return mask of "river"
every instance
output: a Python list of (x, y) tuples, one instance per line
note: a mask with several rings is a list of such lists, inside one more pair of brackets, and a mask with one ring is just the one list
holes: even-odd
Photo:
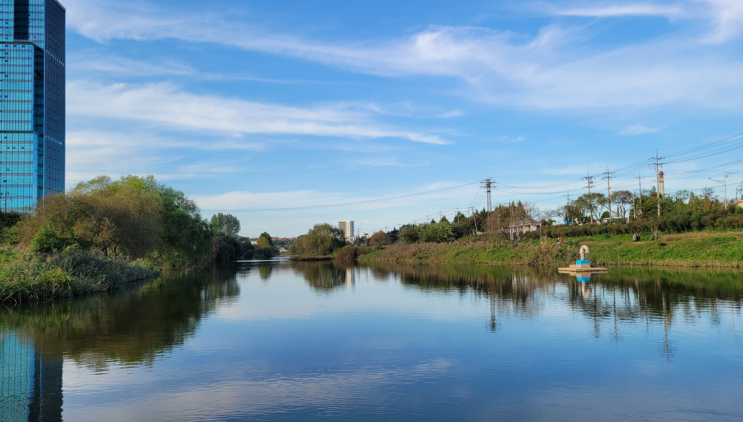
[(119, 292), (62, 302), (0, 308), (0, 420), (5, 421), (389, 421), (564, 421), (587, 420), (618, 421), (660, 420), (679, 421), (743, 420), (743, 314), (743, 278), (739, 272), (631, 269), (613, 269), (584, 283), (555, 271), (484, 266), (402, 265), (360, 266), (335, 262), (299, 263), (282, 260), (262, 263), (242, 263), (197, 274), (173, 274)]

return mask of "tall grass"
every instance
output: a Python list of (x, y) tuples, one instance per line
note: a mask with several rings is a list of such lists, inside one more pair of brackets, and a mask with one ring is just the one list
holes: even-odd
[(129, 282), (150, 278), (156, 275), (158, 271), (140, 262), (131, 263), (125, 260), (112, 259), (96, 254), (75, 249), (49, 254), (36, 254), (20, 248), (0, 250), (0, 302), (26, 302), (67, 298), (115, 289)]

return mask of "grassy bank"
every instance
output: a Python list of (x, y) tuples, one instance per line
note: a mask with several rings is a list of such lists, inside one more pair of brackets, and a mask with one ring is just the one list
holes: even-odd
[(587, 245), (591, 248), (590, 261), (602, 265), (645, 266), (724, 267), (737, 268), (743, 266), (743, 240), (738, 232), (719, 233), (709, 232), (695, 232), (661, 236), (659, 241), (632, 242), (632, 235), (581, 237), (566, 239), (561, 246), (553, 239), (512, 242), (490, 238), (466, 239), (450, 243), (424, 243), (408, 245), (396, 244), (359, 258), (363, 262), (433, 262), (467, 264), (473, 263), (515, 265), (566, 265), (577, 258), (580, 245)]
[(58, 253), (47, 254), (30, 252), (20, 248), (0, 250), (0, 303), (12, 303), (67, 298), (115, 289), (127, 283), (154, 277), (160, 271), (146, 267), (139, 262), (132, 263), (125, 260), (107, 258), (97, 254), (73, 249)]

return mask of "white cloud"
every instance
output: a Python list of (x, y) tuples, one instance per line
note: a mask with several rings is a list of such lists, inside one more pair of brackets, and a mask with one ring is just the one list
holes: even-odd
[(519, 143), (524, 141), (526, 139), (522, 136), (513, 137), (505, 136), (501, 136), (498, 140), (498, 142), (503, 143), (509, 143), (507, 144), (514, 143)]
[(198, 142), (175, 137), (159, 136), (139, 131), (121, 132), (88, 130), (67, 132), (66, 179), (68, 187), (103, 174), (116, 178), (128, 174), (143, 176), (154, 173), (159, 180), (181, 180), (208, 177), (229, 171), (245, 172), (245, 169), (224, 166), (224, 159), (215, 158), (213, 163), (198, 162), (186, 164), (181, 162), (186, 151), (240, 151), (247, 152), (264, 150), (266, 146), (260, 143), (249, 142), (241, 139), (214, 139), (207, 142)]
[(712, 43), (721, 43), (729, 40), (740, 34), (743, 30), (743, 1), (739, 0), (698, 0), (705, 6), (709, 8), (716, 29), (705, 39)]
[(205, 95), (197, 95), (182, 90), (171, 84), (164, 83), (141, 85), (118, 84), (103, 85), (81, 81), (73, 81), (68, 84), (68, 113), (75, 116), (98, 117), (139, 121), (183, 131), (198, 131), (241, 134), (296, 135), (323, 136), (362, 139), (367, 138), (397, 138), (432, 144), (446, 144), (447, 142), (436, 135), (389, 128), (374, 122), (364, 113), (332, 106), (320, 106), (309, 108), (293, 107)]
[(196, 71), (191, 67), (176, 61), (163, 61), (155, 63), (148, 61), (136, 60), (131, 58), (116, 56), (92, 56), (87, 52), (83, 54), (73, 54), (68, 56), (68, 67), (72, 71), (93, 71), (117, 73), (132, 76), (178, 75), (193, 75)]
[(617, 4), (612, 4), (596, 5), (595, 3), (586, 7), (572, 7), (561, 9), (553, 9), (554, 14), (566, 16), (589, 17), (610, 17), (633, 16), (650, 16), (673, 17), (681, 15), (682, 11), (680, 7), (676, 5), (668, 6), (649, 3)]
[[(209, 42), (314, 61), (354, 71), (386, 76), (432, 75), (458, 78), (467, 82), (470, 89), (463, 94), (469, 98), (502, 106), (533, 109), (590, 111), (620, 108), (645, 108), (671, 105), (705, 109), (740, 109), (743, 105), (738, 99), (743, 94), (743, 61), (714, 50), (698, 36), (673, 36), (621, 47), (585, 44), (587, 34), (580, 28), (545, 27), (534, 37), (482, 28), (433, 26), (406, 37), (391, 41), (375, 41), (340, 44), (308, 41), (293, 36), (268, 34), (251, 26), (214, 16), (191, 16), (157, 12), (152, 6), (114, 3), (104, 0), (73, 0), (70, 9), (70, 26), (81, 34), (101, 42), (117, 39), (147, 40), (176, 39), (189, 42)], [(606, 16), (631, 15), (655, 15), (675, 16), (678, 9), (686, 19), (696, 18), (712, 24), (715, 29), (706, 41), (721, 42), (734, 36), (743, 21), (743, 3), (737, 0), (699, 0), (666, 6), (649, 3), (563, 8), (562, 14)], [(402, 136), (415, 141), (437, 143), (439, 139), (424, 135)]]
[(637, 125), (630, 126), (622, 130), (619, 134), (625, 136), (645, 134), (660, 132), (663, 128), (659, 128), (649, 127), (641, 124)]

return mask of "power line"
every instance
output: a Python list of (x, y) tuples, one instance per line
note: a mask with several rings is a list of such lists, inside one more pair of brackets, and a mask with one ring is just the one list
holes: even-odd
[(219, 211), (242, 212), (255, 212), (278, 211), (288, 211), (310, 209), (355, 205), (401, 199), (430, 194), (455, 189), (475, 184), (480, 182), (473, 182), (460, 185), (429, 191), (393, 197), (381, 198), (376, 199), (343, 203), (318, 205), (295, 207), (277, 208), (255, 209), (227, 210), (201, 210), (204, 211)]

